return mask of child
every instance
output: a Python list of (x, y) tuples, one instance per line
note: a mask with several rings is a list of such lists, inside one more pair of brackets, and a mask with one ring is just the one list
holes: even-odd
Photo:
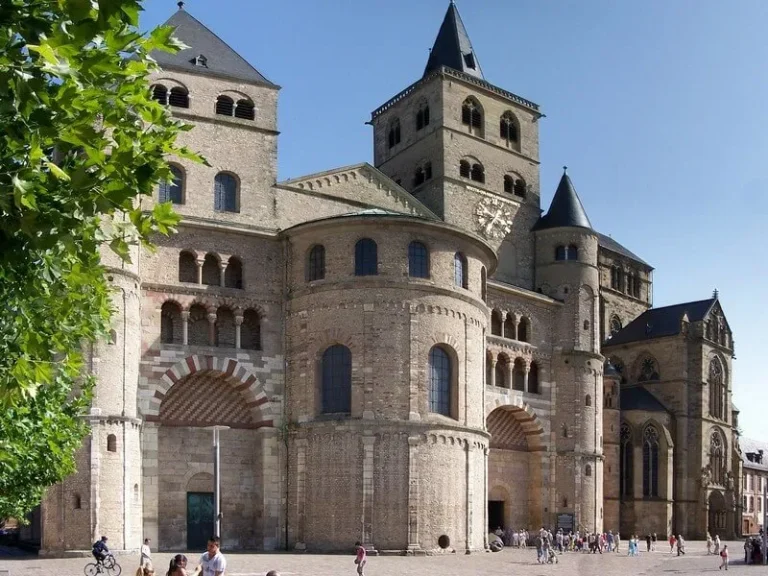
[(727, 547), (727, 545), (723, 545), (722, 549), (720, 553), (721, 559), (721, 564), (719, 568), (721, 570), (724, 566), (726, 571), (728, 570), (729, 558)]
[(356, 558), (354, 562), (357, 566), (357, 574), (360, 576), (364, 576), (364, 567), (366, 563), (367, 553), (365, 549), (359, 541), (355, 543), (356, 551)]

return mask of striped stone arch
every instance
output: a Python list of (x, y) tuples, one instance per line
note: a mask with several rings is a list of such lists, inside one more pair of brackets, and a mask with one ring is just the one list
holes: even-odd
[(546, 447), (544, 443), (544, 430), (541, 421), (531, 406), (526, 403), (517, 395), (500, 395), (500, 397), (494, 398), (488, 398), (486, 402), (485, 413), (486, 422), (495, 410), (500, 409), (510, 412), (520, 426), (527, 442), (529, 451), (546, 451)]
[(229, 358), (219, 358), (211, 356), (193, 355), (180, 361), (166, 371), (160, 379), (155, 381), (153, 393), (144, 416), (147, 421), (160, 421), (160, 406), (172, 387), (184, 378), (199, 372), (211, 372), (218, 373), (219, 377), (233, 385), (238, 393), (245, 399), (245, 403), (255, 427), (275, 427), (279, 425), (280, 415), (274, 403), (269, 400), (266, 388), (250, 370), (236, 360)]

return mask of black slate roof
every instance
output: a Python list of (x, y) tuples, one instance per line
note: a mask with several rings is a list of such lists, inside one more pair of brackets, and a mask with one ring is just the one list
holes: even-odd
[[(164, 24), (176, 28), (174, 36), (190, 47), (173, 54), (156, 50), (150, 53), (162, 68), (173, 68), (191, 72), (225, 77), (246, 82), (276, 87), (228, 45), (204, 25), (182, 8), (175, 12)], [(205, 57), (205, 66), (195, 64), (195, 58), (201, 55)]]
[(592, 230), (592, 226), (581, 201), (568, 175), (564, 171), (558, 186), (548, 212), (540, 218), (532, 230), (541, 230), (560, 227), (580, 227)]
[(666, 412), (664, 405), (651, 393), (641, 386), (634, 386), (621, 389), (620, 398), (620, 406), (622, 411), (630, 411), (632, 410), (658, 412)]
[(610, 237), (601, 233), (597, 233), (599, 246), (608, 250), (610, 250), (618, 254), (626, 257), (646, 266), (651, 269), (653, 269), (653, 267), (622, 245)]
[(651, 309), (646, 311), (605, 342), (604, 346), (607, 347), (680, 334), (681, 322), (683, 315), (687, 313), (690, 322), (702, 321), (717, 300), (711, 297), (710, 299)]
[(452, 0), (448, 9), (432, 49), (424, 72), (424, 76), (444, 66), (484, 80), (482, 70), (466, 30), (454, 2)]

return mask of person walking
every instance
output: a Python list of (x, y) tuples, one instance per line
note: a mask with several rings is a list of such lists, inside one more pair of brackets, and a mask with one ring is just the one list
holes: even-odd
[(193, 576), (200, 574), (203, 576), (224, 576), (226, 569), (226, 560), (220, 549), (220, 538), (217, 536), (212, 536), (207, 543), (207, 552), (202, 555), (199, 564), (194, 571)]
[(364, 576), (364, 568), (367, 562), (367, 552), (363, 545), (359, 541), (355, 543), (356, 557), (354, 562), (357, 566), (357, 572), (358, 576)]
[(646, 536), (646, 546), (647, 550), (645, 551), (650, 552), (651, 550), (651, 536), (649, 532)]
[(614, 537), (615, 547), (615, 553), (619, 553), (620, 544), (621, 540), (619, 531), (618, 530)]
[(707, 531), (706, 547), (707, 545), (707, 555), (711, 555), (712, 553), (713, 541), (710, 534)]
[(154, 571), (152, 565), (151, 556), (150, 539), (146, 538), (143, 545), (141, 547), (140, 568), (146, 573), (150, 573)]
[(727, 549), (727, 545), (724, 545), (722, 551), (720, 552), (721, 562), (719, 569), (722, 569), (724, 566), (726, 571), (728, 570), (729, 558), (728, 550)]
[(677, 556), (684, 555), (685, 553), (685, 543), (683, 538), (682, 535), (678, 535), (677, 538)]
[(721, 544), (719, 537), (716, 533), (714, 541), (714, 554), (719, 554), (720, 550)]
[(676, 539), (674, 534), (670, 534), (668, 542), (669, 542), (670, 548), (670, 554), (674, 553), (675, 543), (676, 543)]
[(656, 549), (657, 535), (654, 531), (651, 536), (651, 551), (654, 552), (655, 552)]
[(751, 540), (748, 536), (747, 538), (746, 536), (744, 545), (745, 557), (745, 564), (749, 564), (751, 562), (749, 562), (751, 554), (752, 547)]

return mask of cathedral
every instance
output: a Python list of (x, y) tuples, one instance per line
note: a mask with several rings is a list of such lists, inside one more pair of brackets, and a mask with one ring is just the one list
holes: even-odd
[[(32, 527), (44, 555), (86, 549), (103, 533), (114, 550), (137, 550), (145, 537), (161, 550), (202, 549), (214, 528), (214, 480), (221, 484), (220, 530), (224, 549), (336, 551), (360, 541), (370, 550), (420, 554), (444, 549), (467, 552), (486, 549), (489, 527), (536, 528), (669, 535), (734, 537), (741, 525), (741, 464), (732, 394), (733, 336), (717, 296), (660, 308), (652, 307), (653, 267), (629, 249), (594, 228), (569, 174), (564, 171), (549, 206), (541, 206), (539, 147), (540, 105), (489, 82), (454, 3), (450, 3), (421, 77), (372, 111), (373, 160), (279, 182), (277, 176), (279, 88), (181, 6), (167, 21), (187, 48), (176, 54), (154, 53), (161, 70), (152, 77), (152, 96), (194, 129), (181, 135), (182, 143), (205, 155), (208, 166), (169, 157), (173, 178), (158, 187), (154, 202), (172, 202), (182, 219), (175, 236), (158, 238), (154, 253), (136, 248), (130, 264), (104, 253), (116, 311), (110, 338), (93, 346), (89, 366), (99, 380), (88, 417), (92, 431), (78, 454), (78, 472), (48, 491)], [(220, 462), (214, 470), (213, 434), (219, 434)]]

